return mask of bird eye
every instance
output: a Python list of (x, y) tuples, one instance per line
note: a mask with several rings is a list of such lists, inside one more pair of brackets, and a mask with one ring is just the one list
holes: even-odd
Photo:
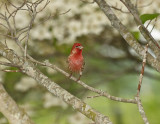
[(76, 46), (77, 49), (79, 46)]

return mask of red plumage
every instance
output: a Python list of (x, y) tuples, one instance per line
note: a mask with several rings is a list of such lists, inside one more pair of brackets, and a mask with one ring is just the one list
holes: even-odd
[(71, 72), (70, 78), (73, 72), (74, 73), (80, 73), (80, 75), (78, 79), (79, 81), (82, 74), (84, 64), (84, 60), (82, 55), (82, 51), (83, 47), (80, 43), (74, 43), (73, 48), (72, 46), (71, 52), (68, 58), (69, 68), (69, 69)]

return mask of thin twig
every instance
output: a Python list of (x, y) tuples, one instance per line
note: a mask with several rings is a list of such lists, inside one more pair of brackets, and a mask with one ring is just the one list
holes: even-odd
[(0, 71), (7, 72), (23, 72), (20, 70), (13, 70), (5, 69)]
[(153, 2), (153, 0), (150, 1), (152, 2), (147, 3), (149, 4), (139, 6), (136, 8), (142, 8), (150, 6)]
[(16, 38), (7, 34), (1, 34), (0, 32), (0, 35), (13, 39), (14, 39)]
[(16, 36), (17, 32), (16, 22), (15, 18), (16, 14), (12, 16), (14, 29), (14, 36)]
[(87, 96), (87, 98), (92, 98), (90, 99), (102, 96), (100, 95), (97, 95), (93, 96)]
[(152, 20), (150, 20), (146, 27), (146, 29), (147, 29)]
[(0, 61), (0, 65), (10, 66), (14, 67), (18, 67), (20, 66), (10, 63)]
[(38, 13), (44, 10), (46, 7), (50, 2), (51, 1), (47, 0), (45, 5), (38, 11), (36, 12)]
[(5, 36), (5, 41), (4, 41), (7, 48), (8, 48), (7, 41), (6, 43), (6, 38)]
[(1, 25), (8, 30), (9, 30), (8, 27), (1, 23), (0, 24)]
[(9, 15), (10, 14), (11, 14), (8, 8), (6, 3), (5, 2), (5, 7)]
[(60, 16), (68, 13), (68, 11), (69, 13), (71, 9), (68, 9), (67, 11), (57, 14), (57, 13), (53, 15), (50, 14), (49, 16), (45, 18), (46, 19), (42, 21), (37, 24), (36, 25), (36, 26), (41, 24), (49, 20), (50, 19), (51, 19), (56, 16), (59, 15)]
[(5, 20), (8, 26), (10, 33), (11, 31), (11, 35), (13, 38), (13, 31), (11, 25), (9, 21), (9, 17), (8, 19), (5, 12)]
[[(21, 9), (26, 3), (26, 0), (24, 0), (24, 1), (21, 6), (17, 7), (10, 2), (9, 2), (12, 6), (16, 8), (16, 11), (15, 9), (12, 13), (8, 13), (11, 15), (8, 16), (8, 20), (14, 13), (18, 13), (16, 12)], [(10, 0), (6, 0), (8, 1)]]
[(0, 4), (0, 9), (1, 9), (4, 3), (3, 1), (1, 5)]
[(121, 8), (116, 7), (118, 6), (116, 2), (116, 5), (114, 6), (109, 6), (112, 8), (123, 13), (127, 14), (131, 13), (128, 11), (123, 11), (121, 6)]
[(83, 2), (88, 4), (92, 4), (96, 1), (94, 0), (90, 2), (85, 0), (80, 0)]
[(156, 24), (157, 20), (157, 18), (156, 18), (153, 26), (150, 32), (151, 34)]
[(69, 9), (65, 12), (60, 13), (57, 15), (63, 15), (69, 12), (71, 9)]
[(139, 78), (139, 82), (137, 92), (137, 96), (139, 96), (141, 88), (143, 78), (145, 66), (147, 58), (148, 44), (147, 44), (144, 50), (144, 55), (142, 65), (141, 73)]
[(10, 3), (14, 8), (19, 8), (14, 5), (14, 4), (9, 1), (11, 0), (7, 0), (9, 4)]
[(24, 36), (18, 41), (22, 42), (23, 40), (24, 39), (28, 36), (26, 35)]

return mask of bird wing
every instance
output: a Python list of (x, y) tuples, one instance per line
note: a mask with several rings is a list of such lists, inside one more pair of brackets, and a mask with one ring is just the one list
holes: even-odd
[(83, 63), (81, 71), (83, 71), (84, 70), (85, 62), (83, 59)]

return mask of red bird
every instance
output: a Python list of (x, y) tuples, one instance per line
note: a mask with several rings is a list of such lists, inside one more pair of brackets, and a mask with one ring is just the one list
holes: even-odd
[(74, 43), (73, 48), (72, 46), (71, 52), (68, 58), (69, 68), (69, 69), (71, 72), (70, 77), (69, 75), (69, 79), (72, 75), (72, 73), (79, 73), (80, 75), (78, 79), (77, 80), (77, 81), (80, 80), (81, 76), (82, 76), (82, 72), (84, 68), (84, 60), (82, 55), (82, 51), (83, 47), (80, 43)]

